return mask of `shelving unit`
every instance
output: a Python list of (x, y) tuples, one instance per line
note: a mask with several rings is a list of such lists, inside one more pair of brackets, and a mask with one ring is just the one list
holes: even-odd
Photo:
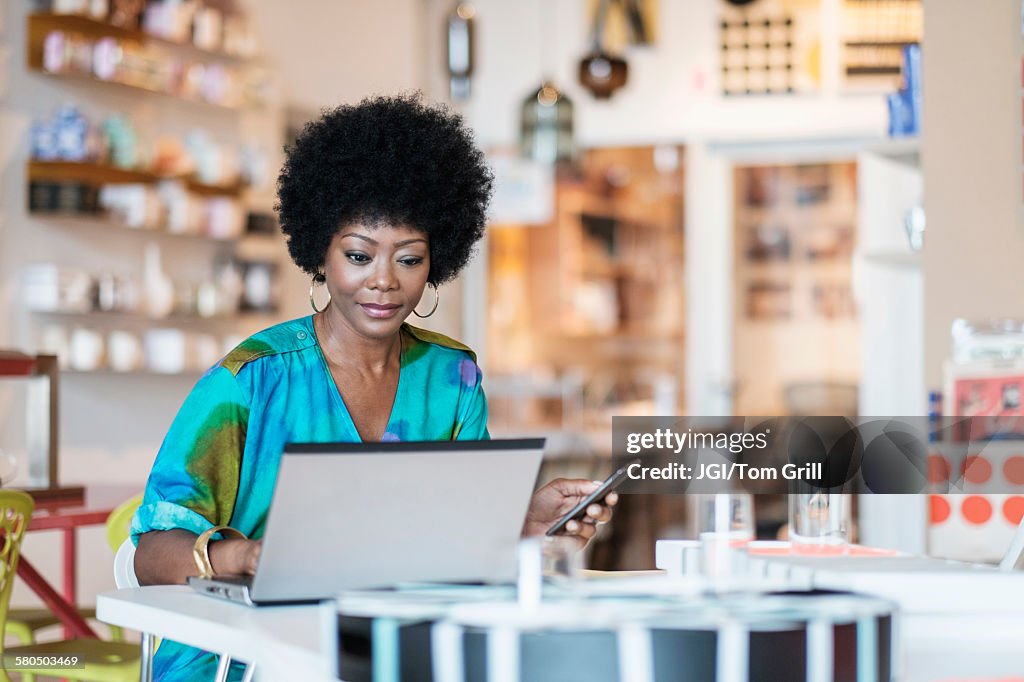
[(843, 32), (841, 43), (843, 77), (847, 85), (887, 90), (895, 89), (902, 72), (901, 61), (902, 50), (907, 45), (921, 42), (923, 27), (923, 10), (921, 0), (892, 0), (885, 2), (864, 2), (860, 0), (842, 0), (840, 9)]
[(92, 70), (53, 70), (46, 67), (46, 36), (59, 32), (68, 36), (80, 36), (87, 40), (96, 41), (107, 39), (115, 41), (120, 45), (160, 50), (168, 60), (188, 61), (203, 64), (218, 64), (234, 73), (236, 78), (246, 78), (242, 73), (259, 67), (256, 61), (246, 56), (202, 49), (190, 44), (176, 42), (139, 30), (129, 29), (81, 15), (40, 12), (29, 15), (27, 21), (26, 63), (30, 71), (67, 81), (85, 83), (102, 87), (173, 98), (179, 101), (228, 110), (238, 110), (262, 107), (266, 102), (240, 94), (248, 88), (238, 88), (239, 101), (218, 101), (175, 91), (176, 84), (168, 84), (166, 89), (142, 80), (132, 82), (100, 77)]
[(855, 414), (859, 355), (857, 311), (852, 287), (853, 275), (852, 261), (856, 240), (856, 186), (855, 165), (845, 162), (740, 166), (734, 170), (735, 270), (734, 366), (737, 385), (734, 413), (752, 415), (803, 413), (808, 409), (801, 395), (829, 395), (834, 402), (814, 407), (832, 414)]
[[(26, 297), (23, 307), (30, 345), (63, 348), (65, 371), (85, 388), (91, 380), (115, 381), (197, 377), (211, 355), (223, 356), (224, 347), (279, 319), (269, 311), (240, 309), (237, 314), (209, 316), (190, 314), (146, 315), (147, 281), (157, 281), (161, 312), (173, 295), (175, 310), (228, 310), (223, 293), (235, 291), (213, 268), (231, 258), (243, 283), (254, 267), (272, 279), (285, 249), (262, 248), (271, 237), (241, 232), (247, 208), (270, 209), (269, 187), (252, 188), (240, 182), (210, 184), (193, 175), (167, 174), (163, 168), (197, 166), (227, 179), (235, 176), (223, 160), (224, 149), (250, 141), (264, 148), (257, 150), (272, 168), (280, 148), (268, 126), (278, 119), (271, 72), (254, 56), (200, 48), (83, 15), (25, 11), (25, 63), (28, 71), (67, 85), (65, 99), (89, 116), (88, 125), (97, 126), (105, 115), (125, 118), (137, 158), (156, 158), (161, 165), (114, 166), (86, 145), (88, 161), (26, 159), (24, 164), (26, 194), (32, 188), (26, 220), (54, 230), (31, 230), (41, 242), (58, 245), (64, 234), (74, 235), (74, 244), (113, 244), (109, 256), (102, 249), (84, 248), (76, 259), (73, 246), (36, 250), (33, 284), (44, 297)], [(81, 293), (49, 299), (50, 281), (82, 288), (87, 277), (97, 299), (104, 281), (110, 285), (104, 307), (121, 306), (119, 310), (30, 310), (29, 300), (44, 308), (56, 300), (95, 309), (99, 304)], [(171, 362), (152, 362), (148, 352), (151, 340), (170, 335)], [(74, 335), (87, 340), (84, 361), (71, 362)], [(128, 185), (143, 187), (110, 193), (101, 207), (94, 190)], [(43, 144), (43, 156), (76, 157)], [(210, 74), (224, 78), (221, 88), (205, 88)], [(138, 152), (152, 142), (165, 145), (162, 153)], [(200, 300), (206, 285), (217, 287), (218, 295)], [(198, 151), (186, 136), (199, 128)], [(199, 165), (207, 146), (213, 149), (206, 166)], [(172, 373), (158, 370), (184, 366), (186, 371)], [(105, 50), (109, 60), (101, 63), (96, 56)], [(131, 232), (141, 238), (118, 240)], [(275, 290), (281, 281), (270, 279)]]
[[(679, 413), (682, 392), (683, 304), (683, 191), (682, 150), (633, 147), (594, 149), (583, 153), (574, 171), (565, 170), (556, 183), (556, 210), (551, 223), (532, 227), (496, 226), (490, 232), (491, 317), (488, 324), (488, 375), (499, 389), (489, 392), (494, 423), (511, 422), (511, 433), (545, 433), (559, 428), (570, 437), (560, 440), (561, 457), (607, 456), (611, 449), (611, 415)], [(502, 389), (522, 385), (561, 385), (577, 377), (573, 399)], [(669, 168), (654, 161), (668, 157), (676, 161)]]

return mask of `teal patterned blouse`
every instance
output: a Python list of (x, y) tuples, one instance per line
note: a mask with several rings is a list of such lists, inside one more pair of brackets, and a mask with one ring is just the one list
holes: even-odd
[[(360, 437), (335, 384), (317, 340), (311, 316), (276, 325), (250, 337), (202, 376), (181, 407), (158, 453), (146, 487), (143, 504), (134, 517), (131, 530), (135, 543), (139, 535), (154, 530), (183, 529), (199, 534), (215, 525), (230, 525), (252, 538), (261, 538), (284, 445), (291, 442), (360, 442)], [(468, 348), (448, 337), (404, 324), (401, 329), (401, 368), (392, 411), (382, 441), (487, 439), (487, 406), (474, 353)], [(160, 645), (154, 663), (155, 680), (211, 679), (216, 665), (214, 656), (167, 640)]]

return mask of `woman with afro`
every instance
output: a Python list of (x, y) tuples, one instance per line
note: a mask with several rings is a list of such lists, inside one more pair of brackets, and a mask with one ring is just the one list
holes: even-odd
[[(131, 534), (137, 545), (135, 571), (142, 584), (183, 583), (198, 570), (192, 552), (216, 527), (229, 526), (250, 539), (225, 539), (208, 543), (209, 568), (216, 574), (251, 574), (255, 570), (270, 499), (284, 445), (290, 442), (413, 441), (488, 439), (486, 402), (474, 353), (456, 340), (406, 324), (409, 315), (428, 316), (437, 308), (438, 287), (458, 276), (484, 231), (493, 178), (462, 119), (444, 108), (425, 105), (417, 96), (370, 98), (357, 105), (334, 108), (307, 125), (289, 150), (278, 181), (278, 212), (291, 257), (311, 278), (310, 301), (315, 314), (271, 327), (245, 340), (199, 380), (175, 418), (156, 458)], [(523, 535), (539, 535), (597, 486), (590, 481), (558, 479), (539, 489), (531, 499)], [(156, 680), (210, 679), (217, 665), (214, 655), (165, 640), (154, 658)], [(604, 504), (591, 506), (584, 522), (572, 521), (566, 531), (581, 547), (593, 535), (595, 524), (610, 518), (614, 495)]]

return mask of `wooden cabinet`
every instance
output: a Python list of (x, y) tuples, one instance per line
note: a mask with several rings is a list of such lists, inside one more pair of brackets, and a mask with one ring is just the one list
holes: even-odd
[[(591, 451), (610, 451), (612, 415), (675, 413), (680, 409), (683, 339), (683, 192), (682, 150), (677, 147), (600, 148), (582, 153), (578, 169), (557, 179), (555, 218), (541, 226), (494, 226), (490, 234), (490, 317), (488, 324), (489, 372), (501, 376), (531, 376), (546, 380), (578, 377), (583, 408), (579, 426)], [(496, 423), (502, 420), (501, 409), (493, 410)], [(568, 427), (557, 419), (546, 427)]]
[(736, 385), (735, 414), (752, 415), (803, 414), (855, 414), (857, 410), (857, 387), (859, 372), (859, 327), (853, 292), (852, 260), (856, 239), (857, 203), (856, 164), (846, 161), (816, 163), (740, 166), (734, 170), (735, 275), (734, 300), (734, 361)]

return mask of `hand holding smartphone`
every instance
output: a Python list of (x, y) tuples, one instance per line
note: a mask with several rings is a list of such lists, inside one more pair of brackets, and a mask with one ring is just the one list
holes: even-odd
[(562, 531), (570, 521), (579, 519), (585, 516), (587, 508), (592, 504), (601, 502), (623, 482), (628, 476), (628, 468), (638, 460), (634, 460), (624, 465), (611, 474), (597, 489), (581, 501), (546, 531), (545, 536), (552, 536)]

